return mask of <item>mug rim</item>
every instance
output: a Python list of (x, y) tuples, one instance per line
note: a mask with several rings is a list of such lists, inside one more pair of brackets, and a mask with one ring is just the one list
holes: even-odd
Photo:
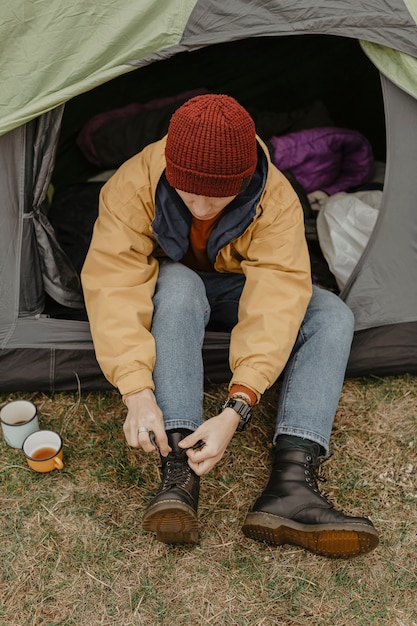
[[(36, 418), (38, 414), (37, 407), (35, 403), (29, 400), (21, 399), (16, 400), (12, 400), (3, 405), (0, 410), (0, 422), (4, 425), (10, 427), (21, 427), (28, 424)], [(34, 409), (34, 414), (27, 420), (23, 422), (21, 421), (17, 423), (11, 423), (3, 419), (2, 414), (3, 410), (10, 405), (16, 403), (20, 403), (31, 404)]]
[[(26, 458), (30, 459), (34, 463), (42, 463), (52, 459), (60, 453), (63, 447), (63, 442), (62, 438), (59, 433), (55, 431), (47, 429), (43, 429), (30, 434), (24, 439), (22, 446), (22, 450)], [(33, 458), (30, 454), (25, 451), (24, 447), (27, 440), (34, 435), (36, 435), (39, 433), (54, 433), (58, 438), (59, 442), (59, 446), (57, 450), (53, 454), (48, 457), (41, 459), (37, 459)], [(44, 444), (44, 447), (47, 447), (47, 444)], [(35, 448), (35, 452), (36, 450), (39, 448)]]

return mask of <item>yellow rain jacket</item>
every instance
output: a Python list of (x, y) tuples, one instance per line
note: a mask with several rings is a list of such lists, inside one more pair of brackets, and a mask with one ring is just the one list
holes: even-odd
[[(125, 396), (147, 388), (155, 389), (152, 375), (155, 359), (154, 340), (150, 332), (153, 310), (152, 300), (158, 275), (158, 257), (167, 256), (178, 262), (186, 250), (187, 235), (191, 216), (182, 208), (183, 219), (176, 220), (178, 234), (172, 232), (172, 220), (164, 220), (164, 212), (177, 210), (176, 202), (169, 202), (169, 185), (164, 179), (165, 161), (165, 138), (147, 147), (124, 164), (102, 188), (98, 216), (82, 273), (83, 290), (97, 359), (107, 379)], [(257, 193), (251, 198), (244, 192), (240, 206), (240, 194), (234, 202), (237, 208), (221, 217), (217, 225), (217, 237), (210, 250), (216, 272), (244, 273), (246, 279), (239, 305), (239, 320), (231, 334), (230, 351), (231, 384), (240, 384), (252, 389), (258, 397), (275, 382), (286, 364), (312, 293), (309, 256), (304, 233), (303, 212), (296, 194), (284, 175), (271, 163), (266, 146), (258, 139)]]

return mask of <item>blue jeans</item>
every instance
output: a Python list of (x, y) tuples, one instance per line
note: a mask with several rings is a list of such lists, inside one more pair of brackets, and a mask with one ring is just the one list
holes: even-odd
[[(239, 300), (245, 279), (243, 275), (193, 271), (181, 264), (164, 259), (160, 263), (159, 275), (153, 301), (154, 313), (151, 331), (156, 343), (156, 361), (154, 369), (155, 395), (163, 414), (166, 429), (186, 428), (194, 431), (203, 421), (203, 392), (204, 378), (202, 348), (206, 326), (228, 332), (236, 324)], [(354, 321), (352, 312), (336, 295), (313, 285), (313, 294), (292, 351), (282, 374), (274, 438), (281, 434), (295, 435), (319, 443), (328, 453), (331, 430), (343, 383), (353, 335)]]

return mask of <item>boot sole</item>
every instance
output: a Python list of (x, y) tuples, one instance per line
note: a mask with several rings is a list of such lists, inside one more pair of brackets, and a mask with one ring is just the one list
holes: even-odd
[(157, 540), (167, 544), (196, 544), (198, 541), (198, 521), (196, 512), (189, 506), (177, 500), (165, 500), (156, 503), (147, 509), (144, 514), (142, 526), (145, 531), (150, 531), (156, 533)]
[(244, 535), (255, 540), (274, 545), (281, 545), (288, 544), (301, 547), (318, 555), (334, 558), (348, 558), (365, 554), (376, 548), (379, 542), (378, 533), (373, 527), (359, 523), (346, 525), (340, 524), (321, 524), (313, 525), (303, 524), (287, 519), (261, 512), (249, 512), (242, 528)]

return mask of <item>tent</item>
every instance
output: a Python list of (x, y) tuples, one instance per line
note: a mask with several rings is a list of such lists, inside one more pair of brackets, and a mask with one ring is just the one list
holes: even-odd
[[(143, 102), (202, 87), (236, 96), (243, 104), (265, 110), (282, 107), (285, 111), (300, 110), (317, 100), (324, 101), (336, 125), (360, 129), (371, 141), (377, 158), (386, 164), (382, 203), (375, 229), (363, 254), (340, 295), (355, 313), (356, 329), (348, 370), (350, 376), (417, 373), (417, 178), (414, 172), (417, 161), (417, 0), (323, 0), (317, 3), (305, 0), (171, 0), (111, 1), (15, 0), (2, 6), (1, 36), (0, 187), (0, 391), (42, 390), (49, 392), (78, 389), (97, 390), (110, 388), (97, 364), (82, 301), (78, 274), (64, 251), (49, 220), (50, 194), (84, 179), (74, 139), (89, 117), (134, 101)], [(228, 378), (227, 352), (228, 334), (208, 331), (204, 347), (207, 378), (217, 382)]]

